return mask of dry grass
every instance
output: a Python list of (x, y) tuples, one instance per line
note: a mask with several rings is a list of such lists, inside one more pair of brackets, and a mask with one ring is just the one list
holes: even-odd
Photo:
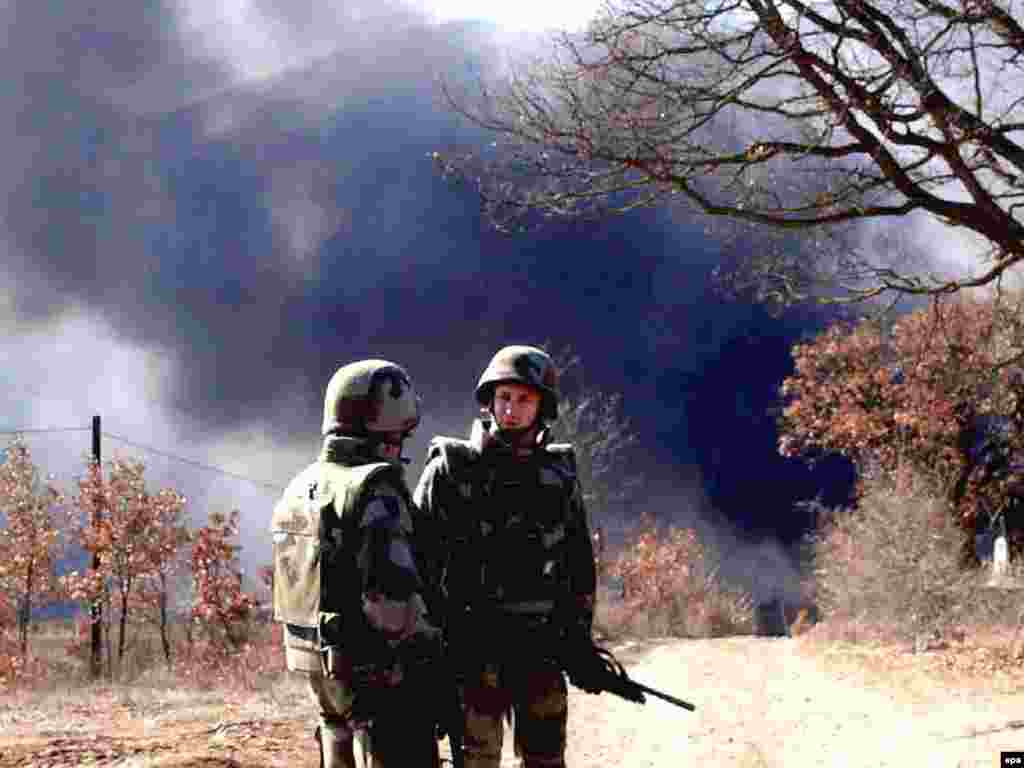
[(1010, 653), (1010, 640), (1013, 628), (991, 628), (973, 635), (955, 634), (955, 639), (935, 641), (918, 653), (908, 644), (861, 634), (857, 640), (837, 639), (828, 622), (823, 622), (798, 638), (800, 653), (817, 660), (823, 670), (846, 679), (853, 688), (882, 688), (898, 692), (907, 700), (936, 705), (936, 691), (965, 696), (984, 697), (1018, 695), (1024, 690), (1024, 664)]
[(74, 622), (67, 620), (51, 620), (40, 624), (30, 640), (30, 671), (8, 680), (4, 690), (5, 700), (18, 702), (16, 706), (44, 710), (50, 701), (77, 700), (124, 701), (133, 705), (147, 705), (151, 702), (188, 699), (203, 700), (208, 692), (215, 699), (224, 695), (225, 691), (236, 691), (239, 695), (262, 694), (278, 686), (284, 672), (279, 625), (253, 625), (248, 645), (238, 652), (230, 653), (195, 638), (190, 643), (181, 625), (172, 626), (172, 664), (167, 664), (156, 628), (146, 625), (134, 626), (123, 657), (119, 660), (115, 649), (113, 662), (101, 681), (90, 681), (88, 659), (75, 642), (81, 632)]
[[(300, 681), (286, 674), (276, 662), (280, 654), (277, 635), (269, 626), (255, 638), (256, 645), (234, 658), (224, 659), (218, 675), (211, 676), (181, 660), (168, 670), (161, 653), (154, 653), (148, 641), (135, 644), (123, 667), (133, 670), (124, 680), (88, 681), (84, 662), (60, 656), (75, 634), (74, 629), (51, 623), (43, 634), (48, 640), (35, 646), (39, 652), (50, 651), (55, 657), (46, 661), (47, 674), (4, 689), (0, 711), (0, 731), (10, 736), (24, 735), (56, 737), (71, 737), (94, 733), (112, 734), (112, 724), (119, 722), (141, 724), (143, 734), (175, 723), (299, 719), (309, 716), (309, 696)], [(253, 670), (254, 659), (262, 668)]]

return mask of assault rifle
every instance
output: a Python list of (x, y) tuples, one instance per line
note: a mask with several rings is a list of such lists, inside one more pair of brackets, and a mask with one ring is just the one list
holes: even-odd
[(695, 711), (695, 705), (673, 696), (638, 682), (629, 677), (621, 663), (617, 660), (611, 651), (590, 641), (570, 644), (562, 655), (561, 664), (573, 685), (591, 693), (607, 692), (642, 705), (646, 702), (646, 695), (650, 695), (689, 711)]
[(446, 647), (441, 668), (444, 678), (440, 681), (441, 701), (442, 711), (439, 724), (440, 728), (447, 737), (451, 754), (451, 760), (452, 768), (464, 768), (463, 742), (464, 738), (464, 716), (463, 703), (460, 698), (457, 674), (450, 660), (450, 648)]
[(460, 693), (461, 673), (455, 660), (457, 654), (453, 648), (455, 628), (462, 630), (464, 626), (458, 619), (454, 611), (450, 610), (441, 615), (444, 617), (440, 655), (435, 666), (437, 673), (435, 679), (440, 702), (440, 708), (437, 715), (438, 739), (447, 736), (451, 755), (451, 768), (464, 768), (464, 711)]

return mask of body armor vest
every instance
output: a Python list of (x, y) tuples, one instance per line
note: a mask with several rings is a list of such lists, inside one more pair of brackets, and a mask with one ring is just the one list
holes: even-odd
[[(347, 466), (327, 461), (318, 461), (294, 478), (274, 508), (271, 525), (273, 548), (273, 619), (286, 624), (286, 665), (293, 671), (317, 672), (321, 671), (320, 650), (324, 626), (328, 624), (335, 633), (343, 633), (346, 624), (363, 621), (359, 576), (355, 560), (360, 516), (367, 492), (382, 479), (389, 478), (396, 489), (405, 488), (399, 471), (394, 465), (384, 462)], [(405, 509), (401, 523), (408, 531), (413, 526)], [(331, 637), (330, 643), (338, 642), (339, 638)]]
[(449, 604), (492, 613), (549, 616), (569, 598), (568, 531), (572, 516), (572, 501), (576, 480), (575, 461), (571, 444), (552, 444), (538, 450), (532, 458), (521, 461), (507, 455), (491, 459), (468, 441), (443, 438), (433, 441), (431, 455), (443, 455), (456, 498), (447, 511), (450, 537), (441, 588)]

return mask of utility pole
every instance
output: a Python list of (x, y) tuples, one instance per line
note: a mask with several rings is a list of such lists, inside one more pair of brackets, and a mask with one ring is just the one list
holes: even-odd
[[(91, 646), (90, 669), (91, 678), (95, 680), (100, 678), (102, 657), (101, 650), (102, 611), (101, 599), (98, 595), (91, 605)], [(92, 420), (92, 444), (93, 460), (100, 478), (102, 474), (100, 439), (101, 432), (99, 415), (95, 415)], [(102, 494), (95, 501), (94, 517), (93, 524), (97, 526), (102, 516)], [(93, 555), (92, 565), (93, 571), (98, 571), (100, 566), (99, 552), (95, 551)]]

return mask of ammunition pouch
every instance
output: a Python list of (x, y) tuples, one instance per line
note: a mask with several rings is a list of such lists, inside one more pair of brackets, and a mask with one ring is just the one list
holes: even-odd
[(290, 484), (274, 509), (271, 522), (274, 570), (273, 619), (285, 624), (285, 659), (288, 670), (304, 674), (340, 675), (340, 659), (349, 654), (352, 643), (348, 635), (352, 625), (362, 620), (353, 553), (356, 520), (365, 496), (378, 480), (386, 479), (397, 487), (401, 484), (391, 476), (397, 470), (386, 462), (347, 466), (319, 460), (299, 474)]

